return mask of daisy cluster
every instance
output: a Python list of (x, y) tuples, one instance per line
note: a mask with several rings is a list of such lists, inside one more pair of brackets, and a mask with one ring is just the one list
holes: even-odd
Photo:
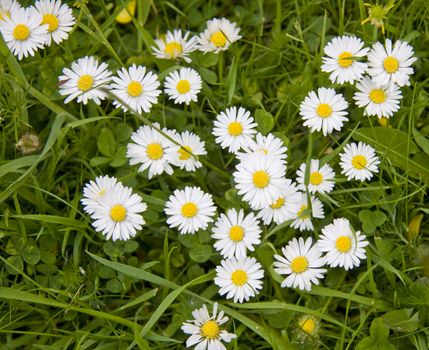
[(58, 44), (67, 39), (76, 22), (71, 9), (59, 0), (39, 0), (35, 2), (34, 6), (23, 7), (15, 0), (0, 0), (0, 31), (11, 52), (21, 60), (23, 57), (34, 56), (38, 50), (50, 45), (54, 42)]

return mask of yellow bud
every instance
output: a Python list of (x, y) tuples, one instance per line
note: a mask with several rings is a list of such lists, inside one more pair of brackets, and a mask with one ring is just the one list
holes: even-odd
[(389, 124), (389, 119), (385, 117), (380, 117), (382, 118), (378, 118), (378, 120), (379, 124), (383, 127), (387, 127)]
[(408, 225), (408, 230), (407, 237), (409, 241), (412, 240), (418, 236), (419, 234), (421, 222), (423, 218), (424, 215), (421, 213), (416, 215), (410, 220), (410, 221)]
[(126, 24), (131, 22), (136, 10), (136, 2), (135, 0), (131, 0), (126, 6), (126, 7), (122, 9), (120, 13), (116, 16), (115, 20), (119, 23), (122, 24)]

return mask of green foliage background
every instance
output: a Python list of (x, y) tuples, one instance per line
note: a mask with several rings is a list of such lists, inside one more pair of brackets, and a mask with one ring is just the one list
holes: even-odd
[[(95, 0), (74, 10), (79, 22), (68, 41), (18, 63), (1, 41), (0, 46), (0, 338), (1, 349), (183, 349), (186, 337), (179, 328), (195, 308), (218, 299), (229, 318), (228, 329), (239, 336), (229, 347), (233, 349), (428, 349), (429, 251), (428, 241), (429, 126), (427, 121), (429, 69), (428, 0), (397, 1), (385, 20), (385, 34), (370, 24), (360, 24), (369, 14), (363, 1), (271, 1), (164, 1), (139, 0), (137, 15), (129, 26), (115, 23), (119, 2)], [(288, 177), (293, 177), (302, 160), (311, 156), (329, 161), (339, 175), (338, 154), (346, 142), (359, 139), (375, 146), (382, 160), (380, 172), (370, 183), (350, 183), (340, 176), (334, 192), (323, 198), (327, 217), (317, 221), (313, 237), (335, 217), (345, 217), (369, 236), (368, 259), (360, 268), (348, 272), (332, 268), (321, 285), (308, 292), (280, 288), (280, 277), (272, 272), (273, 253), (300, 233), (284, 225), (267, 227), (255, 255), (266, 270), (263, 292), (251, 302), (237, 305), (220, 298), (212, 281), (220, 257), (213, 249), (209, 231), (185, 236), (167, 228), (163, 208), (166, 198), (177, 188), (192, 183), (213, 194), (219, 213), (230, 207), (245, 207), (233, 188), (232, 173), (235, 161), (215, 144), (211, 131), (214, 116), (229, 105), (243, 105), (254, 113), (260, 132), (273, 132), (288, 145)], [(149, 51), (153, 38), (169, 29), (182, 28), (197, 33), (203, 30), (207, 19), (224, 16), (239, 24), (243, 38), (222, 55), (193, 54), (192, 65), (205, 79), (199, 102), (185, 108), (171, 104), (164, 95), (146, 118), (169, 128), (194, 131), (206, 142), (209, 164), (193, 174), (175, 169), (174, 176), (159, 176), (151, 180), (128, 165), (124, 152), (131, 133), (142, 123), (141, 119), (113, 108), (111, 104), (65, 105), (58, 91), (58, 78), (63, 68), (84, 55), (94, 55), (108, 63), (112, 71), (132, 63), (142, 64), (159, 73), (161, 80), (180, 63), (156, 59)], [(310, 90), (332, 85), (320, 68), (324, 45), (335, 35), (356, 34), (369, 45), (385, 38), (408, 40), (418, 58), (411, 86), (403, 88), (402, 108), (390, 120), (390, 126), (382, 128), (374, 117), (366, 118), (352, 102), (353, 89), (336, 87), (350, 101), (350, 120), (341, 132), (325, 137), (307, 132), (298, 114), (298, 106)], [(115, 175), (140, 194), (150, 207), (144, 214), (147, 225), (133, 241), (112, 243), (94, 232), (79, 203), (83, 184), (101, 174)], [(306, 337), (298, 332), (297, 319), (305, 313), (321, 319), (318, 337)], [(22, 154), (15, 146), (25, 132), (38, 134), (43, 146), (32, 154)], [(408, 232), (408, 223), (418, 214), (424, 214), (419, 229)]]

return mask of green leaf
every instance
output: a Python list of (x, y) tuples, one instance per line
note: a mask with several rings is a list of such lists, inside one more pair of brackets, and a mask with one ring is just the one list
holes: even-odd
[(126, 156), (127, 148), (126, 146), (120, 146), (114, 155), (112, 160), (109, 164), (113, 167), (120, 167), (124, 165), (128, 162), (128, 160)]
[(200, 67), (199, 70), (199, 72), (204, 80), (209, 84), (214, 85), (212, 84), (216, 84), (217, 80), (217, 74), (212, 71), (206, 68)]
[(11, 256), (6, 259), (7, 264), (6, 265), (6, 269), (10, 274), (15, 275), (19, 274), (23, 269), (24, 265), (22, 258), (18, 255), (13, 255), (15, 256)]
[(374, 319), (370, 327), (370, 335), (372, 339), (378, 340), (387, 339), (387, 338), (389, 334), (389, 330), (384, 324), (384, 322), (382, 318), (377, 318), (375, 319)]
[(412, 309), (404, 309), (400, 310), (394, 310), (387, 313), (383, 316), (386, 326), (395, 331), (404, 332), (414, 332), (419, 328), (419, 324), (418, 313), (415, 313), (412, 317)]
[(35, 265), (40, 261), (41, 255), (40, 251), (38, 247), (34, 245), (28, 245), (24, 250), (22, 254), (22, 258), (23, 258), (25, 262), (31, 265)]
[(107, 163), (111, 160), (111, 158), (103, 157), (92, 157), (90, 161), (90, 165), (94, 167), (98, 167)]
[(425, 153), (429, 155), (429, 139), (427, 138), (422, 134), (421, 134), (414, 126), (412, 130), (414, 138), (414, 139), (417, 144)]
[(106, 287), (111, 293), (119, 293), (123, 290), (123, 286), (121, 282), (116, 278), (112, 279), (111, 279), (107, 282)]
[(376, 228), (381, 226), (386, 221), (387, 217), (383, 212), (379, 211), (361, 210), (359, 213), (359, 218), (362, 223), (362, 228), (365, 233), (369, 234), (373, 233), (376, 229)]
[(207, 262), (205, 261), (209, 260), (212, 254), (212, 246), (210, 245), (197, 245), (189, 251), (190, 258), (194, 261), (200, 263)]
[(273, 129), (274, 125), (274, 118), (271, 113), (268, 112), (261, 109), (259, 109), (255, 111), (255, 119), (258, 125), (258, 130), (264, 135), (266, 135)]
[(106, 128), (101, 129), (101, 130), (97, 140), (97, 146), (101, 154), (107, 157), (113, 157), (115, 153), (117, 147), (115, 138), (111, 130)]

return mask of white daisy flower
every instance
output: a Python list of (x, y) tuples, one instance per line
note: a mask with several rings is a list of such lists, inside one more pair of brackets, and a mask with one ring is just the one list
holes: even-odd
[(225, 316), (223, 311), (217, 312), (218, 308), (218, 304), (216, 301), (213, 306), (213, 314), (211, 317), (205, 304), (200, 309), (196, 309), (191, 313), (195, 320), (188, 320), (180, 327), (185, 334), (191, 334), (191, 336), (187, 339), (186, 344), (187, 347), (196, 346), (195, 350), (226, 350), (225, 346), (222, 343), (222, 341), (228, 343), (233, 339), (237, 337), (234, 333), (229, 333), (220, 327), (227, 322), (229, 318)]
[(239, 107), (237, 112), (237, 107), (232, 107), (217, 115), (214, 125), (213, 134), (216, 138), (215, 142), (219, 144), (223, 149), (228, 148), (228, 152), (235, 153), (241, 148), (251, 147), (252, 143), (252, 138), (256, 131), (255, 129), (257, 125), (254, 121), (253, 117), (250, 116), (250, 112), (241, 107)]
[(275, 254), (274, 257), (277, 261), (274, 262), (274, 271), (281, 275), (289, 275), (281, 282), (281, 287), (297, 287), (301, 290), (311, 291), (312, 284), (319, 285), (319, 279), (323, 279), (327, 270), (322, 268), (325, 264), (325, 260), (322, 256), (322, 253), (316, 244), (312, 246), (312, 238), (310, 237), (304, 240), (301, 236), (298, 241), (295, 237), (284, 247), (282, 249), (283, 256)]
[(95, 221), (92, 224), (96, 231), (103, 233), (107, 239), (118, 240), (127, 240), (136, 235), (137, 230), (141, 230), (145, 221), (140, 213), (146, 210), (147, 206), (139, 195), (133, 194), (131, 188), (120, 185), (112, 188), (102, 198), (99, 202), (100, 206), (95, 211), (92, 216)]
[(108, 83), (110, 82), (112, 73), (107, 69), (108, 65), (102, 61), (101, 65), (93, 56), (86, 56), (71, 63), (71, 69), (65, 67), (62, 72), (64, 74), (59, 77), (60, 88), (59, 93), (64, 96), (68, 95), (64, 102), (67, 103), (76, 98), (78, 103), (87, 104), (89, 100), (93, 100), (98, 105), (109, 95), (103, 90), (108, 89)]
[(110, 177), (106, 175), (96, 177), (95, 181), (89, 181), (85, 186), (83, 190), (83, 199), (81, 199), (81, 202), (84, 206), (84, 210), (89, 214), (93, 214), (100, 205), (99, 203), (108, 192), (108, 191), (116, 186), (122, 184), (114, 177)]
[[(308, 189), (310, 193), (328, 193), (332, 191), (335, 185), (335, 174), (332, 168), (328, 164), (324, 164), (321, 168), (318, 159), (312, 159), (310, 163), (310, 167), (308, 183)], [(306, 189), (305, 183), (306, 163), (302, 163), (300, 167), (297, 172), (297, 177), (298, 187), (301, 191)]]
[(286, 167), (276, 158), (271, 156), (267, 156), (259, 154), (255, 154), (253, 158), (242, 161), (236, 167), (237, 171), (233, 173), (234, 180), (239, 195), (243, 195), (243, 200), (247, 201), (254, 210), (261, 209), (267, 207), (280, 197), (287, 186), (285, 176)]
[(157, 46), (152, 46), (152, 50), (157, 58), (166, 59), (173, 59), (182, 58), (188, 63), (190, 63), (189, 53), (194, 51), (198, 48), (196, 46), (197, 42), (195, 37), (188, 39), (190, 32), (185, 32), (182, 37), (182, 31), (179, 29), (174, 29), (174, 32), (168, 31), (165, 35), (165, 37), (154, 40)]
[(412, 67), (410, 66), (418, 59), (413, 56), (414, 52), (412, 47), (406, 42), (398, 40), (394, 44), (392, 49), (392, 43), (390, 39), (386, 39), (385, 47), (379, 42), (375, 43), (368, 55), (368, 73), (378, 85), (386, 85), (390, 83), (395, 83), (401, 87), (405, 85), (410, 85), (409, 76), (414, 72)]
[(207, 29), (197, 37), (198, 47), (199, 50), (205, 53), (210, 52), (219, 53), (219, 52), (227, 50), (232, 43), (242, 38), (239, 34), (240, 28), (236, 26), (236, 23), (231, 22), (225, 18), (217, 19), (219, 18), (214, 18), (214, 19), (207, 21)]
[(285, 179), (285, 184), (281, 195), (267, 207), (260, 210), (257, 216), (262, 219), (262, 220), (265, 225), (269, 225), (273, 221), (278, 225), (279, 225), (289, 220), (294, 219), (301, 206), (301, 192), (298, 191), (296, 184), (289, 179)]
[(396, 84), (391, 84), (382, 86), (377, 84), (368, 77), (365, 77), (355, 85), (358, 90), (353, 97), (359, 107), (365, 107), (364, 115), (377, 116), (380, 118), (384, 117), (388, 118), (400, 109), (400, 101), (402, 97), (401, 91)]
[(181, 68), (180, 70), (171, 72), (166, 78), (164, 86), (165, 87), (164, 91), (168, 96), (170, 100), (174, 100), (174, 104), (180, 104), (184, 103), (187, 105), (189, 105), (191, 101), (197, 102), (198, 98), (197, 94), (201, 91), (202, 85), (202, 80), (198, 72), (193, 69), (189, 68)]
[(360, 231), (353, 232), (350, 226), (350, 222), (344, 218), (340, 218), (338, 219), (334, 219), (333, 223), (322, 228), (322, 234), (317, 243), (320, 250), (326, 253), (325, 259), (327, 264), (331, 267), (343, 267), (346, 271), (360, 265), (360, 260), (366, 259), (366, 253), (364, 247), (369, 244), (365, 236), (360, 233)]
[(306, 193), (301, 193), (301, 200), (299, 209), (294, 216), (294, 220), (290, 226), (301, 231), (309, 230), (313, 230), (314, 228), (312, 221), (312, 218), (319, 218), (321, 219), (325, 217), (324, 212), (323, 205), (319, 199), (311, 195), (311, 210), (310, 210), (308, 202)]
[[(142, 172), (149, 168), (148, 177), (150, 179), (155, 175), (159, 175), (165, 172), (170, 175), (173, 173), (173, 169), (170, 164), (171, 160), (167, 152), (172, 143), (155, 129), (147, 125), (138, 127), (140, 128), (130, 136), (134, 143), (128, 143), (126, 156), (130, 159), (130, 165), (141, 164), (138, 171)], [(153, 123), (154, 126), (159, 129), (160, 127), (158, 123)], [(163, 133), (167, 130), (163, 129)]]
[(226, 295), (226, 299), (230, 299), (233, 298), (234, 302), (241, 302), (246, 301), (258, 294), (260, 289), (262, 288), (264, 272), (260, 263), (253, 257), (246, 257), (239, 259), (233, 258), (221, 261), (221, 266), (216, 266), (216, 276), (214, 280), (215, 284), (220, 287), (219, 294), (222, 295)]
[(367, 55), (369, 48), (363, 48), (364, 44), (358, 37), (343, 36), (334, 38), (325, 46), (324, 51), (326, 56), (322, 58), (323, 62), (321, 69), (324, 72), (331, 73), (329, 79), (334, 83), (344, 84), (346, 82), (352, 83), (357, 80), (360, 80), (362, 76), (365, 72), (367, 67), (367, 63), (356, 61)]
[(240, 259), (246, 257), (246, 250), (254, 251), (254, 245), (257, 245), (261, 243), (260, 238), (261, 230), (259, 226), (259, 222), (252, 212), (245, 216), (244, 214), (244, 210), (240, 209), (237, 213), (237, 209), (230, 209), (224, 214), (220, 214), (220, 216), (215, 223), (215, 225), (212, 229), (212, 237), (216, 240), (214, 247), (224, 258), (229, 259), (233, 257)]
[(287, 153), (287, 148), (284, 144), (282, 140), (276, 137), (270, 133), (266, 136), (264, 136), (260, 133), (257, 133), (255, 139), (250, 142), (250, 146), (244, 148), (245, 152), (238, 152), (237, 157), (240, 161), (247, 157), (252, 158), (255, 153), (258, 153), (275, 157), (282, 161), (282, 163), (286, 164)]
[(15, 0), (0, 0), (0, 21), (4, 20), (6, 17), (10, 18), (11, 13), (16, 11), (21, 8), (21, 5)]
[(170, 228), (178, 227), (181, 234), (194, 234), (200, 229), (206, 229), (209, 223), (213, 221), (216, 210), (211, 194), (204, 193), (199, 187), (185, 187), (184, 190), (175, 190), (173, 194), (169, 197), (164, 210), (168, 217), (167, 221), (166, 221)]
[(48, 31), (48, 25), (45, 24), (41, 25), (42, 17), (33, 6), (26, 8), (17, 8), (12, 5), (9, 9), (10, 11), (10, 17), (6, 14), (0, 22), (0, 31), (11, 52), (20, 60), (24, 57), (33, 56), (38, 49), (43, 47), (46, 42), (46, 35)]
[(47, 40), (46, 43), (48, 46), (51, 45), (52, 40), (58, 44), (64, 40), (68, 39), (69, 34), (76, 22), (71, 9), (68, 5), (62, 4), (60, 0), (38, 0), (35, 4), (36, 9), (43, 16), (42, 24), (47, 24), (48, 26)]
[(304, 125), (310, 128), (311, 132), (318, 131), (322, 131), (324, 136), (331, 133), (335, 130), (340, 131), (344, 122), (348, 121), (347, 114), (348, 103), (344, 98), (342, 94), (336, 94), (335, 90), (330, 88), (322, 88), (317, 89), (317, 94), (312, 90), (300, 105), (300, 114), (304, 121)]
[(161, 90), (157, 90), (161, 83), (158, 80), (158, 76), (152, 72), (146, 70), (146, 67), (133, 65), (127, 69), (123, 68), (117, 71), (117, 75), (112, 78), (111, 93), (122, 101), (116, 100), (112, 101), (115, 106), (120, 107), (126, 112), (130, 107), (132, 112), (140, 114), (144, 111), (145, 113), (149, 113), (152, 106), (158, 102), (158, 97), (161, 93)]
[(369, 180), (372, 178), (374, 172), (378, 173), (378, 165), (380, 161), (375, 152), (375, 149), (365, 143), (359, 142), (358, 144), (354, 143), (349, 144), (344, 147), (344, 153), (340, 153), (340, 165), (342, 168), (342, 174), (346, 175), (348, 180), (354, 179), (362, 181)]
[(201, 140), (199, 136), (188, 131), (182, 133), (175, 136), (174, 138), (182, 147), (175, 144), (171, 144), (167, 151), (170, 161), (172, 164), (188, 171), (193, 172), (198, 168), (202, 167), (202, 163), (195, 156), (207, 155), (207, 151), (205, 149), (205, 142)]

